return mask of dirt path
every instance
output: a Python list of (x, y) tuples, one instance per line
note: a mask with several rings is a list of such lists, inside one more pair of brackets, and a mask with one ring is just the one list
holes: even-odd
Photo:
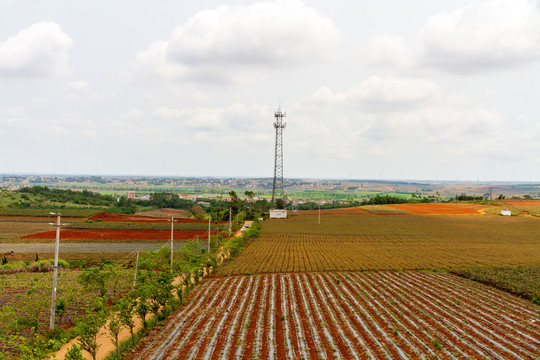
[[(107, 354), (116, 349), (110, 336), (108, 335), (107, 326), (103, 326), (98, 334), (97, 341), (100, 345), (97, 354), (96, 359), (100, 360), (105, 358)], [(52, 355), (49, 359), (54, 359), (63, 360), (67, 354), (67, 351), (71, 348), (73, 344), (78, 344), (77, 338), (74, 338), (67, 343), (62, 346), (59, 351)], [(130, 332), (128, 328), (123, 328), (119, 335), (119, 341), (120, 343), (130, 338)], [(133, 318), (135, 325), (134, 330), (134, 334), (142, 328), (142, 322), (139, 317), (135, 316)], [(91, 355), (85, 351), (83, 351), (83, 356), (87, 359), (92, 359)], [(147, 319), (150, 317), (148, 315)]]
[[(97, 360), (103, 359), (112, 351), (116, 351), (116, 348), (111, 337), (110, 338), (107, 328), (107, 324), (101, 328), (96, 341), (100, 344), (96, 357)], [(59, 351), (52, 355), (50, 359), (64, 360), (67, 353), (67, 351), (71, 348), (73, 344), (77, 344), (77, 337), (62, 346)], [(123, 328), (119, 335), (119, 344), (130, 338), (131, 334), (130, 333), (129, 328)], [(142, 322), (138, 316), (134, 315), (133, 320), (135, 325), (133, 332), (135, 333), (142, 329)], [(179, 285), (183, 280), (183, 276), (177, 276), (172, 283), (175, 286)], [(88, 359), (91, 359), (91, 355), (85, 351), (83, 351), (83, 356)], [(146, 318), (148, 320), (152, 315), (148, 314)]]
[[(247, 225), (252, 226), (253, 222), (254, 221), (245, 221), (243, 227), (245, 227)], [(242, 231), (240, 230), (238, 230), (236, 234), (233, 236), (238, 237), (242, 235)]]

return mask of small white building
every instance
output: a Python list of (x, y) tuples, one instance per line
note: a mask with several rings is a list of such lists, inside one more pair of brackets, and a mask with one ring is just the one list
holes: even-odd
[(287, 210), (283, 209), (271, 209), (270, 212), (270, 218), (287, 218)]
[(506, 216), (511, 216), (511, 210), (501, 210), (501, 215)]

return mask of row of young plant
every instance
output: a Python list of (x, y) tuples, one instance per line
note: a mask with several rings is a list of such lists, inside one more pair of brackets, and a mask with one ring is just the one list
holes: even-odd
[[(190, 244), (182, 249), (180, 261), (173, 262), (173, 272), (167, 272), (170, 268), (167, 263), (170, 258), (170, 250), (165, 246), (150, 256), (146, 256), (141, 259), (137, 282), (134, 288), (106, 311), (101, 300), (81, 321), (79, 326), (80, 332), (78, 339), (78, 344), (73, 345), (68, 352), (66, 359), (71, 360), (77, 360), (82, 359), (81, 350), (85, 350), (95, 359), (100, 345), (97, 340), (100, 329), (106, 327), (108, 334), (117, 349), (114, 353), (108, 355), (107, 359), (118, 359), (135, 347), (138, 341), (143, 337), (149, 334), (150, 329), (159, 324), (185, 303), (192, 289), (206, 276), (214, 272), (215, 268), (221, 264), (230, 257), (240, 252), (250, 239), (258, 236), (260, 227), (257, 222), (252, 227), (240, 236), (228, 239), (218, 238), (212, 238), (210, 243), (222, 245), (214, 252), (208, 253), (196, 245)], [(131, 336), (129, 340), (120, 343), (118, 336), (122, 328), (129, 328)], [(143, 325), (141, 330), (135, 333), (134, 317), (139, 319)]]

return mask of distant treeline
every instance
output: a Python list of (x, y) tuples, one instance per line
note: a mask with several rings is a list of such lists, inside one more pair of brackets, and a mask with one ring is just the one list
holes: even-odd
[[(338, 203), (322, 204), (320, 209), (327, 209), (342, 208), (359, 206), (370, 205), (402, 204), (405, 203), (427, 203), (435, 201), (435, 197), (420, 197), (416, 196), (412, 198), (407, 198), (395, 196), (387, 195), (377, 195), (371, 198), (360, 201), (351, 201), (344, 203)], [(298, 210), (314, 210), (319, 208), (319, 204), (315, 202), (309, 202), (302, 204), (298, 205)]]
[(32, 200), (28, 195), (33, 195), (34, 198), (38, 197), (51, 202), (66, 203), (71, 203), (79, 205), (102, 206), (112, 206), (116, 201), (115, 197), (108, 195), (104, 195), (86, 190), (80, 191), (53, 189), (51, 189), (45, 186), (33, 186), (31, 187), (25, 187), (18, 190), (19, 193), (24, 194), (20, 197), (24, 200)]

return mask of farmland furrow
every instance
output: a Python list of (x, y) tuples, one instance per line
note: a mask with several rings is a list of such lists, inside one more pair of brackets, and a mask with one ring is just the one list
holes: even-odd
[[(386, 280), (388, 289), (391, 295), (399, 300), (397, 304), (403, 304), (403, 308), (416, 318), (418, 322), (431, 331), (425, 332), (425, 336), (429, 339), (430, 346), (433, 346), (432, 341), (438, 340), (442, 340), (441, 346), (445, 352), (447, 347), (451, 347), (455, 351), (463, 353), (463, 346), (468, 356), (474, 356), (477, 358), (488, 358), (492, 357), (488, 353), (483, 350), (487, 347), (483, 343), (479, 344), (469, 333), (464, 331), (458, 326), (447, 321), (439, 315), (438, 319), (434, 319), (433, 312), (425, 301), (416, 294), (411, 295), (411, 290), (404, 290), (400, 288), (391, 281)], [(378, 279), (372, 281), (378, 282), (382, 280)]]
[(287, 279), (289, 291), (290, 308), (295, 320), (295, 332), (297, 348), (300, 354), (302, 359), (307, 359), (308, 357), (315, 358), (317, 353), (316, 354), (315, 346), (306, 321), (306, 315), (302, 316), (303, 312), (303, 307), (299, 307), (298, 303), (299, 294), (295, 290), (293, 284), (293, 280), (291, 276), (287, 274)]
[[(396, 326), (395, 330), (398, 331), (398, 335), (407, 345), (411, 350), (416, 358), (420, 358), (424, 359), (435, 354), (426, 350), (425, 349), (425, 343), (415, 334), (407, 330), (410, 328), (406, 324), (413, 328), (414, 328), (416, 324), (410, 323), (406, 315), (402, 313), (395, 315), (387, 308), (393, 308), (389, 304), (383, 305), (374, 297), (379, 291), (371, 286), (364, 293), (369, 299), (371, 301), (377, 305), (379, 310), (387, 315), (392, 320), (387, 322), (389, 323), (393, 322)], [(413, 338), (412, 340), (417, 342), (418, 346), (414, 344), (406, 337), (402, 335), (406, 333)], [(340, 277), (341, 281), (349, 281), (341, 275)], [(397, 316), (398, 316), (401, 316), (405, 318), (399, 321)], [(381, 300), (386, 298), (385, 294), (381, 296)]]
[[(323, 279), (323, 275), (318, 274), (317, 284), (324, 288), (327, 297), (338, 315), (332, 314), (334, 324), (338, 327), (338, 331), (343, 332), (343, 326), (353, 335), (353, 340), (348, 339), (348, 337), (345, 337), (348, 344), (351, 356), (357, 359), (366, 359), (367, 344), (363, 340), (362, 338), (346, 315), (346, 311), (338, 302), (337, 297), (343, 298), (340, 292), (338, 296), (337, 290), (330, 290), (326, 282), (325, 281), (331, 282), (328, 278)], [(339, 315), (339, 321), (337, 318)]]
[[(319, 298), (320, 302), (331, 306), (327, 306), (327, 311), (331, 321), (330, 324), (333, 324), (332, 328), (335, 328), (339, 335), (339, 337), (343, 344), (340, 348), (343, 354), (348, 358), (361, 359), (360, 354), (363, 353), (362, 348), (355, 343), (349, 338), (344, 330), (344, 328), (351, 330), (352, 328), (347, 320), (343, 315), (342, 309), (338, 305), (333, 293), (329, 290), (327, 285), (323, 280), (319, 274), (314, 274), (312, 277), (310, 273), (309, 277), (312, 285), (313, 283), (315, 291)], [(348, 353), (350, 357), (345, 355)], [(322, 291), (323, 288), (326, 291)]]
[(213, 305), (217, 302), (220, 309), (223, 305), (225, 300), (229, 295), (233, 288), (238, 286), (239, 278), (236, 278), (224, 293), (220, 293), (212, 299), (211, 303), (205, 307), (205, 308), (201, 313), (190, 325), (186, 333), (179, 337), (178, 341), (171, 346), (165, 355), (165, 356), (173, 359), (178, 358), (185, 359), (187, 354), (190, 349), (189, 345), (193, 344), (198, 338), (192, 339), (193, 336), (196, 336), (195, 332), (199, 329), (201, 323), (203, 323), (209, 319), (214, 311)]
[[(461, 348), (457, 346), (462, 340), (433, 319), (429, 314), (419, 311), (419, 306), (413, 306), (417, 299), (415, 298), (404, 299), (401, 293), (397, 292), (393, 285), (389, 282), (380, 283), (380, 279), (373, 278), (370, 274), (365, 274), (366, 280), (360, 276), (354, 275), (358, 281), (359, 291), (363, 292), (369, 289), (376, 294), (380, 293), (383, 298), (388, 298), (392, 299), (388, 307), (389, 311), (393, 312), (395, 316), (402, 318), (403, 322), (407, 323), (410, 326), (405, 328), (408, 334), (416, 339), (420, 348), (428, 352), (428, 357), (438, 357), (439, 355), (432, 350), (434, 334), (438, 334), (438, 337), (451, 347), (453, 352), (458, 352), (465, 358), (474, 357), (475, 352), (470, 350), (463, 352)], [(452, 354), (447, 354), (450, 358)]]
[(390, 337), (390, 328), (381, 321), (379, 314), (376, 313), (369, 302), (365, 300), (362, 292), (357, 292), (355, 299), (351, 298), (357, 307), (357, 311), (365, 317), (364, 321), (368, 326), (371, 332), (375, 333), (380, 342), (380, 346), (387, 352), (388, 356), (395, 358), (407, 358), (406, 354), (395, 344)]
[(322, 332), (319, 323), (313, 319), (313, 315), (314, 311), (305, 295), (302, 284), (299, 280), (298, 274), (294, 274), (293, 277), (294, 281), (295, 289), (298, 293), (300, 297), (302, 306), (301, 306), (304, 315), (307, 319), (307, 323), (309, 327), (309, 332), (312, 336), (312, 339), (317, 351), (317, 357), (321, 359), (327, 359), (333, 357), (332, 353), (328, 346), (328, 344), (322, 341), (319, 334)]
[[(313, 273), (272, 274), (218, 278), (204, 282), (189, 304), (174, 316), (175, 322), (167, 324), (140, 353), (137, 359), (332, 359), (445, 359), (537, 359), (540, 342), (533, 323), (528, 327), (529, 318), (537, 322), (540, 317), (516, 311), (520, 306), (533, 311), (536, 306), (512, 297), (514, 304), (509, 312), (494, 299), (498, 292), (483, 285), (477, 285), (475, 299), (463, 290), (471, 285), (444, 274), (421, 272), (325, 272)], [(502, 302), (509, 295), (501, 295)], [(343, 263), (330, 266), (348, 266)]]
[[(470, 321), (485, 329), (501, 342), (512, 348), (514, 352), (519, 352), (523, 356), (527, 356), (531, 357), (534, 355), (531, 351), (535, 351), (540, 343), (535, 345), (527, 342), (533, 339), (525, 334), (521, 331), (509, 326), (503, 321), (499, 319), (499, 315), (495, 312), (487, 310), (483, 312), (483, 302), (480, 296), (477, 302), (473, 305), (467, 299), (463, 299), (463, 303), (460, 307), (460, 314)], [(430, 287), (425, 287), (427, 293), (431, 296), (437, 298), (441, 301), (438, 295), (441, 292), (435, 292), (430, 289), (442, 289), (435, 284), (430, 284)], [(407, 278), (417, 285), (425, 284), (422, 280), (418, 280), (415, 275), (407, 274)], [(453, 291), (443, 290), (448, 295), (455, 295)], [(508, 333), (508, 331), (513, 331), (512, 337)], [(528, 347), (529, 350), (524, 349), (523, 346)], [(520, 344), (514, 344), (519, 340)]]
[[(249, 277), (249, 280), (247, 286), (242, 287), (240, 297), (241, 295), (241, 300), (237, 302), (237, 296), (226, 310), (226, 316), (223, 316), (215, 330), (211, 340), (206, 347), (202, 346), (203, 349), (206, 349), (202, 359), (217, 359), (224, 345), (225, 341), (228, 337), (229, 332), (235, 328), (239, 316), (246, 302), (249, 294), (252, 289), (253, 281), (253, 277)], [(227, 320), (231, 317), (233, 317), (229, 325), (225, 325)], [(226, 334), (223, 333), (227, 330)]]
[[(210, 326), (208, 327), (207, 336), (203, 336), (202, 342), (200, 342), (200, 345), (194, 346), (192, 352), (197, 354), (190, 358), (203, 359), (209, 359), (214, 351), (218, 338), (221, 334), (221, 330), (225, 322), (231, 315), (233, 310), (238, 303), (238, 293), (246, 293), (245, 277), (243, 277), (235, 292), (233, 293), (232, 298), (226, 299), (228, 304), (224, 311), (224, 314), (216, 325), (213, 325), (217, 319), (217, 315), (215, 312), (211, 317), (209, 322)], [(217, 312), (220, 309), (216, 309)]]
[[(370, 355), (377, 358), (388, 359), (393, 358), (381, 342), (378, 336), (374, 334), (375, 329), (369, 326), (369, 321), (364, 316), (364, 310), (357, 300), (357, 296), (352, 295), (354, 290), (351, 284), (345, 282), (342, 290), (345, 295), (346, 304), (348, 308), (348, 313), (351, 319), (356, 323), (356, 327), (362, 330), (362, 336), (367, 344), (366, 349)], [(376, 354), (376, 357), (372, 352), (373, 350)]]
[[(212, 283), (203, 290), (205, 291), (198, 291), (195, 297), (191, 301), (196, 306), (190, 307), (185, 307), (170, 320), (162, 332), (163, 335), (154, 337), (151, 342), (147, 345), (146, 350), (139, 353), (136, 359), (141, 360), (150, 358), (160, 358), (164, 354), (163, 352), (173, 340), (181, 335), (181, 331), (187, 326), (191, 320), (191, 315), (196, 312), (199, 308), (203, 306), (204, 300), (212, 291), (216, 287), (218, 283), (217, 281), (212, 281)], [(218, 291), (220, 291), (229, 283), (230, 279), (227, 279), (227, 281), (223, 281)], [(151, 352), (157, 353), (155, 357), (150, 356)], [(181, 320), (184, 316), (185, 320)]]
[[(444, 310), (440, 308), (437, 304), (428, 300), (423, 293), (421, 289), (413, 288), (415, 291), (418, 298), (414, 297), (411, 300), (416, 302), (420, 308), (424, 309), (425, 313), (437, 314), (439, 323), (448, 327), (451, 331), (460, 333), (460, 337), (467, 336), (471, 336), (473, 332), (476, 335), (475, 340), (478, 345), (482, 347), (483, 351), (488, 352), (487, 356), (490, 358), (504, 359), (504, 357), (492, 348), (493, 342), (479, 330), (464, 320), (454, 317)], [(392, 282), (394, 288), (401, 292), (400, 295), (406, 297), (411, 297), (406, 293), (410, 293), (412, 287), (404, 285), (403, 280), (400, 282)], [(391, 281), (388, 274), (381, 274), (387, 281)], [(449, 343), (443, 345), (443, 351), (445, 346), (449, 346)]]
[(279, 318), (281, 323), (277, 330), (278, 334), (278, 338), (277, 342), (280, 343), (280, 326), (281, 328), (281, 338), (285, 347), (284, 352), (281, 358), (293, 359), (296, 357), (293, 344), (296, 342), (296, 337), (294, 333), (290, 328), (295, 326), (289, 324), (290, 314), (291, 313), (287, 299), (287, 291), (286, 276), (280, 276), (278, 280), (279, 280), (280, 300), (280, 304), (277, 308), (281, 311), (276, 315), (280, 317)]
[(335, 358), (341, 359), (343, 356), (339, 347), (344, 348), (342, 343), (337, 344), (334, 338), (336, 334), (332, 334), (331, 331), (332, 330), (330, 326), (331, 322), (326, 319), (323, 312), (320, 307), (315, 296), (311, 285), (307, 279), (307, 275), (305, 273), (297, 276), (301, 290), (305, 294), (303, 290), (304, 285), (308, 295), (312, 311), (314, 311), (318, 320), (318, 327), (326, 339), (326, 343), (329, 347), (332, 352), (332, 356)]
[[(252, 349), (248, 348), (244, 358), (260, 358), (262, 354), (263, 338), (264, 327), (265, 323), (266, 307), (268, 292), (268, 278), (265, 274), (263, 277), (263, 289), (262, 294), (259, 301), (258, 311), (255, 312), (256, 318), (251, 319), (257, 321), (252, 325), (255, 325), (254, 330), (254, 337), (253, 342), (248, 342), (248, 344), (253, 343)], [(249, 333), (253, 333), (251, 327)]]
[[(528, 315), (533, 320), (538, 317), (538, 313), (525, 306), (527, 303), (513, 296), (487, 286), (480, 287), (478, 283), (452, 275), (442, 274), (445, 281), (441, 281), (442, 284), (447, 283), (455, 288), (459, 287), (460, 290), (459, 295), (466, 299), (475, 298), (481, 294), (483, 302), (488, 309), (496, 308), (500, 308), (502, 303), (504, 303), (505, 314), (500, 314), (500, 312), (491, 310), (514, 325), (528, 330), (535, 334), (540, 334), (540, 326), (540, 322), (528, 322), (527, 327), (522, 323), (524, 314)], [(540, 335), (535, 338), (540, 341)], [(453, 288), (445, 287), (451, 290)], [(433, 280), (429, 283), (432, 284)]]
[[(447, 317), (453, 319), (461, 324), (468, 324), (470, 331), (480, 335), (484, 340), (493, 345), (501, 351), (505, 352), (510, 355), (520, 359), (520, 355), (516, 354), (515, 350), (520, 348), (504, 339), (501, 335), (497, 333), (485, 323), (481, 324), (482, 319), (471, 316), (464, 316), (462, 311), (458, 312), (453, 307), (449, 306), (447, 299), (440, 299), (431, 294), (428, 287), (423, 286), (423, 290), (417, 287), (419, 293), (421, 293), (424, 297), (429, 299), (431, 304), (438, 310), (442, 312)], [(408, 284), (415, 284), (406, 276), (404, 276), (405, 285)], [(493, 338), (500, 340), (496, 342)], [(515, 348), (513, 350), (509, 348), (509, 347)]]
[(268, 279), (268, 289), (265, 301), (265, 306), (263, 314), (262, 333), (260, 358), (269, 358), (268, 354), (269, 354), (271, 346), (269, 342), (273, 340), (274, 336), (274, 330), (276, 329), (271, 327), (271, 322), (273, 318), (272, 315), (273, 290), (274, 292), (272, 281), (271, 282), (272, 275), (267, 275), (264, 277)]
[(263, 280), (261, 276), (257, 275), (256, 278), (256, 284), (253, 292), (250, 297), (250, 301), (247, 309), (245, 313), (242, 317), (242, 320), (240, 324), (240, 328), (235, 332), (234, 343), (236, 344), (236, 348), (231, 348), (229, 359), (231, 360), (235, 358), (241, 358), (244, 350), (244, 344), (246, 341), (248, 330), (248, 326), (250, 323), (257, 305), (260, 298), (260, 293), (259, 288)]
[[(376, 299), (367, 291), (363, 294), (370, 297), (369, 301), (373, 302), (372, 303), (373, 309), (377, 315), (377, 318), (380, 318), (386, 325), (392, 331), (398, 327), (394, 322), (394, 319), (388, 319), (384, 313), (384, 308), (377, 307), (377, 305), (381, 306)], [(402, 342), (401, 345), (397, 343), (397, 340), (395, 341), (397, 346), (398, 346), (405, 352), (405, 358), (418, 357), (421, 350), (412, 345), (409, 340), (401, 336), (396, 336), (396, 334), (393, 334), (395, 338)], [(403, 357), (404, 354), (397, 348), (399, 355)], [(327, 280), (330, 282), (329, 276), (326, 276)], [(340, 282), (345, 280), (341, 278)]]

